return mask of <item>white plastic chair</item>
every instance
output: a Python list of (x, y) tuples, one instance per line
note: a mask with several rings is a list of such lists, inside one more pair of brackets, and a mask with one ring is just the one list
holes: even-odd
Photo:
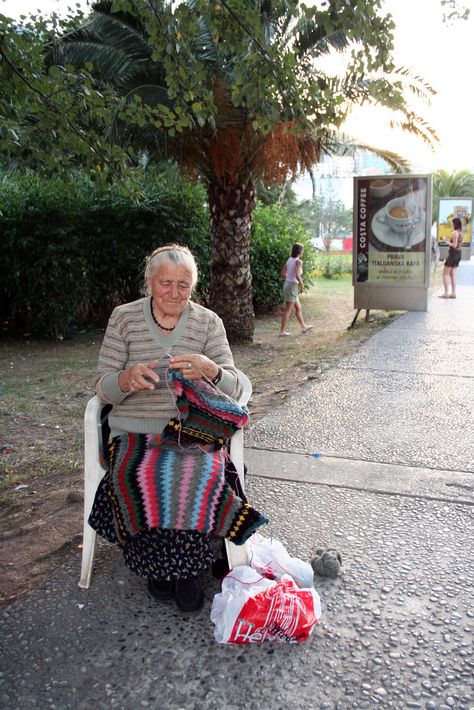
[[(96, 533), (88, 524), (89, 517), (98, 485), (106, 471), (101, 464), (102, 440), (102, 412), (104, 405), (96, 394), (87, 403), (84, 420), (84, 469), (85, 473), (84, 488), (84, 516), (82, 560), (79, 587), (87, 590), (90, 585), (95, 553)], [(230, 457), (237, 471), (242, 489), (244, 491), (244, 462), (243, 431), (239, 429), (231, 439), (230, 448)], [(245, 545), (237, 546), (232, 542), (225, 540), (226, 551), (230, 567), (246, 564), (248, 559)], [(241, 370), (236, 370), (242, 386), (242, 393), (238, 401), (242, 405), (248, 404), (252, 393), (252, 385), (247, 376)]]

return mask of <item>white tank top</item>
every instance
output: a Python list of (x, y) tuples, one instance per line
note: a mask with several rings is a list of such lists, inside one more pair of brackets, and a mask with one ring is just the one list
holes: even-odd
[(291, 257), (287, 260), (286, 267), (286, 281), (292, 282), (294, 283), (298, 283), (296, 276), (297, 263), (298, 259)]

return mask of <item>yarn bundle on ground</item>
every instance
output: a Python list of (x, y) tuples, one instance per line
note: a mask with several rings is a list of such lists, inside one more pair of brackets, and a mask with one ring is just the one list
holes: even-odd
[(342, 566), (342, 556), (336, 549), (330, 548), (325, 549), (321, 548), (316, 551), (316, 556), (311, 561), (311, 565), (315, 573), (320, 576), (335, 577), (340, 574)]

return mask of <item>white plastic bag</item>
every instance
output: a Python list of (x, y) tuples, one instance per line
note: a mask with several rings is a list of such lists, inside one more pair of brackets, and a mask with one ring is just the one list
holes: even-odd
[(277, 539), (265, 537), (259, 534), (254, 534), (247, 543), (247, 551), (250, 566), (260, 573), (261, 575), (279, 580), (285, 574), (290, 575), (299, 586), (303, 588), (314, 587), (314, 571), (310, 564), (296, 557), (291, 557), (281, 542)]
[(262, 577), (258, 572), (247, 565), (242, 565), (231, 570), (222, 582), (222, 592), (215, 595), (211, 610), (211, 621), (215, 624), (214, 635), (217, 642), (243, 644), (260, 643), (266, 640), (272, 640), (282, 643), (300, 643), (310, 636), (321, 615), (321, 608), (319, 596), (314, 587), (302, 590), (289, 575), (283, 575), (279, 582)]

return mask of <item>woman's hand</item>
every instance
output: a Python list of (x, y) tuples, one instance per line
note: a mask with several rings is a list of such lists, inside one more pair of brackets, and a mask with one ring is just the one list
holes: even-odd
[(169, 365), (172, 369), (180, 371), (185, 378), (189, 380), (196, 380), (204, 377), (212, 381), (218, 374), (220, 369), (217, 364), (204, 355), (198, 354), (186, 354), (172, 357), (169, 362)]
[(154, 360), (147, 364), (138, 363), (121, 372), (119, 376), (119, 383), (120, 389), (124, 392), (136, 392), (144, 390), (154, 390), (160, 379), (154, 369), (158, 364), (158, 360)]

